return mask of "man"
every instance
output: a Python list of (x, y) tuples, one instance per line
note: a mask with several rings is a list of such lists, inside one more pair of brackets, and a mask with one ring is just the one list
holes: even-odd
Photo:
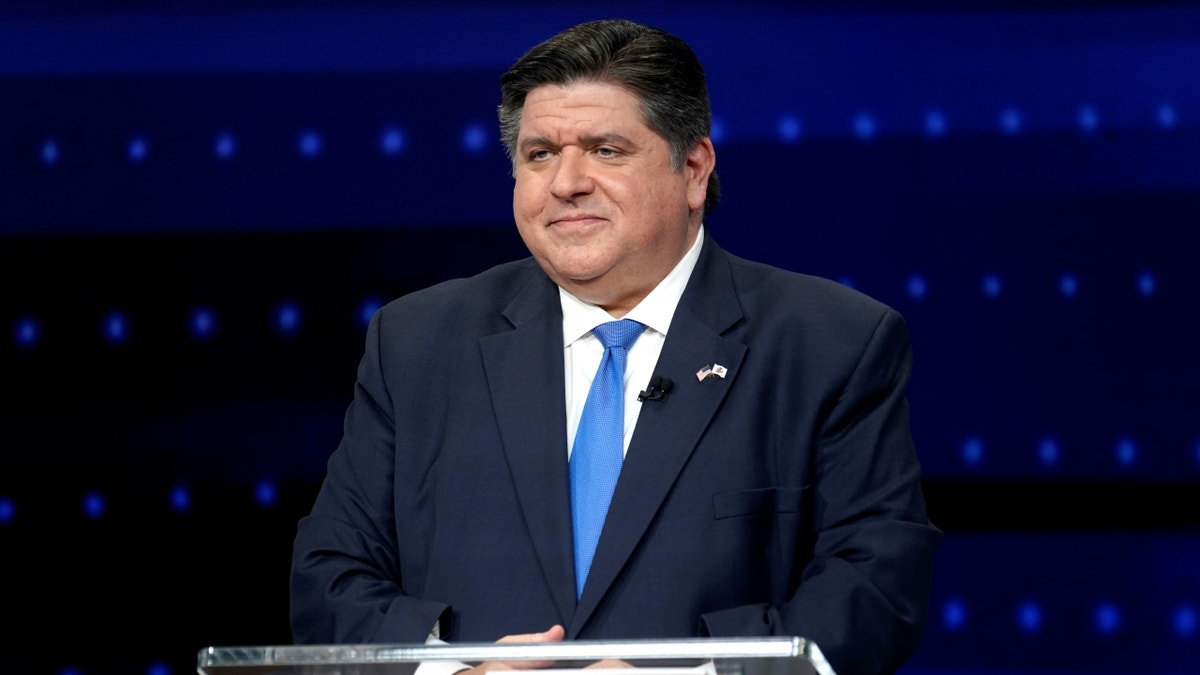
[[(932, 561), (942, 533), (928, 522), (904, 396), (912, 362), (906, 327), (896, 311), (839, 284), (746, 261), (724, 252), (704, 229), (703, 217), (719, 199), (704, 72), (686, 42), (650, 27), (613, 19), (576, 25), (530, 50), (502, 77), (501, 136), (513, 163), (515, 221), (532, 257), (407, 295), (382, 308), (371, 322), (343, 435), (311, 513), (299, 523), (292, 567), (292, 627), (298, 643), (412, 643), (434, 638), (455, 642), (799, 635), (815, 642), (840, 675), (894, 672), (915, 650), (926, 618)], [(598, 325), (627, 318), (640, 323), (624, 375), (624, 459), (590, 563), (576, 563), (570, 475), (575, 436), (602, 353)]]

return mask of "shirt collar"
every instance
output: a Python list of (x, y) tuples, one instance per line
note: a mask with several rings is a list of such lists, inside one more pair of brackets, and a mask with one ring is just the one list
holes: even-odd
[[(698, 259), (704, 238), (703, 223), (698, 232), (695, 242), (665, 278), (637, 305), (624, 317), (635, 320), (665, 336), (676, 308)], [(612, 316), (598, 306), (582, 301), (559, 287), (559, 292), (563, 315), (564, 348), (585, 335), (599, 324), (613, 320)]]

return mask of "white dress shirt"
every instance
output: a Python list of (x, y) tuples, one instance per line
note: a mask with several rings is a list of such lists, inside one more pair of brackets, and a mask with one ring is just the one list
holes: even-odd
[[(623, 317), (641, 322), (646, 328), (629, 350), (624, 379), (625, 402), (624, 447), (627, 451), (642, 403), (637, 400), (638, 394), (647, 387), (652, 377), (675, 310), (698, 259), (703, 240), (704, 233), (702, 225), (696, 241), (672, 270), (642, 301)], [(586, 399), (605, 349), (591, 330), (596, 326), (616, 319), (600, 307), (583, 302), (560, 288), (559, 292), (563, 315), (564, 356), (568, 455), (571, 451)]]

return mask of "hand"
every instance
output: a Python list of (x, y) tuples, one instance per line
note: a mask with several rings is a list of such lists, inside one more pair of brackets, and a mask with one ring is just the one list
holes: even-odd
[[(516, 660), (514, 661), (487, 661), (465, 671), (460, 671), (457, 675), (483, 675), (489, 671), (504, 670), (544, 668), (554, 664), (553, 660), (540, 661), (532, 660)], [(550, 643), (562, 641), (565, 635), (565, 629), (560, 625), (555, 625), (543, 632), (505, 636), (496, 641), (496, 644), (535, 643)]]

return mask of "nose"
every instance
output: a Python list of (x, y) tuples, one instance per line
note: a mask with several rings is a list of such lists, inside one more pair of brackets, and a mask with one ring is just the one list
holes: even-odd
[(590, 193), (594, 187), (588, 171), (586, 155), (572, 147), (567, 147), (559, 155), (554, 175), (549, 186), (551, 192), (557, 199), (568, 200)]

